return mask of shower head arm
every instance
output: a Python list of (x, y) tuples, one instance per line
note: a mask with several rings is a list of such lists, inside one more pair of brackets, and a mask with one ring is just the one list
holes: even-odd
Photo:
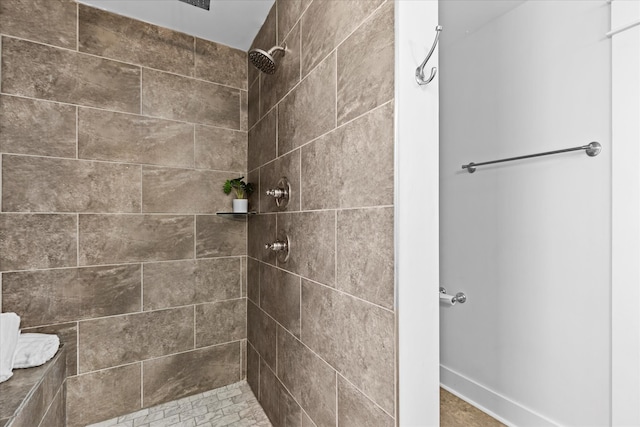
[(282, 46), (275, 46), (268, 50), (270, 51), (266, 52), (270, 55), (272, 55), (277, 52), (280, 52), (280, 50), (283, 54), (284, 55), (286, 51), (286, 43), (283, 43)]

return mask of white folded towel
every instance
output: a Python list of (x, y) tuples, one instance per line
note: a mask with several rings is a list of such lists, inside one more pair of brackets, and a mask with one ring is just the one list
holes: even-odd
[(15, 356), (15, 352), (20, 332), (20, 317), (13, 313), (0, 313), (0, 383), (9, 379), (12, 375), (12, 370)]
[(13, 368), (27, 368), (39, 366), (51, 359), (55, 355), (58, 350), (60, 342), (57, 335), (50, 334), (26, 333), (19, 336), (16, 348)]

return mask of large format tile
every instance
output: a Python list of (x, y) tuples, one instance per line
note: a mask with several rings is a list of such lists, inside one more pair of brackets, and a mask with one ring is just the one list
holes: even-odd
[(374, 16), (352, 34), (337, 50), (337, 109), (338, 125), (360, 115), (392, 99), (394, 95), (394, 2), (389, 2), (376, 12)]
[(200, 349), (188, 352), (146, 361), (143, 363), (144, 375), (144, 407), (150, 406), (187, 396), (230, 384), (239, 381), (240, 371), (239, 367), (240, 351), (240, 342), (235, 342), (227, 344)]
[(314, 354), (292, 335), (279, 327), (278, 332), (278, 363), (277, 374), (285, 386), (302, 406), (318, 427), (331, 426), (336, 426), (336, 372), (328, 365)]
[(302, 411), (300, 407), (278, 379), (273, 371), (261, 360), (260, 379), (260, 403), (271, 422), (275, 426), (301, 427), (301, 415)]
[(272, 160), (276, 157), (277, 127), (277, 112), (278, 108), (275, 108), (258, 122), (248, 133), (248, 170), (253, 170), (262, 165)]
[(107, 264), (121, 262), (132, 262), (172, 260), (194, 258), (194, 221), (193, 216), (180, 215), (80, 215), (79, 222), (79, 261), (81, 265)]
[(337, 0), (312, 2), (302, 17), (301, 22), (302, 30), (302, 76), (306, 75), (310, 71), (372, 13), (385, 0), (351, 0), (347, 1)]
[(196, 38), (195, 47), (195, 77), (201, 79), (234, 87), (247, 90), (247, 53), (241, 50), (207, 40)]
[(22, 327), (47, 325), (139, 311), (141, 306), (141, 269), (139, 265), (116, 266), (58, 269), (27, 272), (4, 273), (3, 278), (3, 309), (20, 313)]
[(186, 260), (144, 264), (144, 309), (149, 310), (239, 298), (241, 294), (240, 289), (240, 258), (221, 258), (216, 259)]
[(265, 264), (261, 264), (260, 277), (260, 307), (290, 332), (299, 338), (300, 335), (300, 278), (277, 268)]
[(25, 156), (11, 156), (3, 155), (2, 181), (3, 211), (11, 212), (140, 212), (140, 166), (131, 165)]
[(260, 208), (261, 212), (277, 212), (281, 211), (273, 197), (266, 195), (266, 190), (276, 188), (281, 178), (285, 176), (288, 180), (291, 188), (288, 205), (282, 211), (296, 211), (300, 210), (300, 199), (301, 195), (300, 180), (300, 150), (296, 150), (288, 154), (280, 157), (274, 161), (267, 164), (260, 169), (260, 189), (259, 193), (260, 199)]
[(143, 212), (156, 213), (207, 213), (212, 214), (220, 211), (224, 211), (229, 202), (229, 198), (222, 190), (222, 186), (229, 177), (229, 172), (222, 172), (203, 170), (165, 168), (145, 166), (142, 173), (142, 202)]
[[(259, 100), (260, 94), (260, 79), (256, 78), (250, 85), (247, 94), (247, 125), (250, 130), (257, 122), (260, 118), (260, 104)], [(249, 65), (250, 69), (254, 66)]]
[(247, 338), (249, 342), (253, 347), (272, 369), (276, 369), (276, 330), (277, 326), (276, 322), (264, 313), (263, 311), (250, 301), (247, 301)]
[(256, 397), (259, 397), (259, 380), (260, 360), (260, 356), (250, 343), (247, 343), (247, 374), (246, 378), (248, 383)]
[(77, 322), (70, 322), (72, 323), (67, 323), (30, 328), (23, 328), (20, 330), (24, 333), (37, 333), (54, 334), (58, 335), (60, 342), (64, 345), (66, 358), (66, 364), (67, 376), (75, 376), (77, 373)]
[(141, 363), (134, 364), (72, 377), (67, 380), (67, 427), (79, 427), (141, 409)]
[(336, 70), (335, 53), (329, 57), (284, 98), (278, 107), (278, 156), (286, 153), (312, 140), (333, 129), (336, 124)]
[(302, 202), (302, 210), (315, 209), (344, 208), (389, 205), (393, 204), (394, 192), (394, 150), (393, 105), (389, 103), (343, 126), (302, 148), (302, 187), (304, 191)]
[(247, 257), (247, 297), (255, 304), (259, 306), (260, 296), (260, 275), (261, 263), (252, 258)]
[(312, 0), (276, 0), (277, 6), (277, 30), (278, 40), (284, 40), (297, 22)]
[(393, 207), (383, 208), (338, 211), (337, 216), (337, 269), (336, 287), (350, 294), (390, 309), (394, 308), (394, 212)]
[(0, 271), (15, 270), (41, 269), (73, 266), (77, 265), (77, 237), (76, 232), (77, 226), (76, 215), (54, 214), (0, 214)]
[(194, 167), (194, 149), (193, 145), (194, 133), (193, 125), (184, 123), (130, 114), (117, 113), (87, 108), (80, 108), (78, 112), (78, 158), (88, 159), (147, 164), (176, 167)]
[(12, 94), (127, 112), (140, 112), (140, 75), (141, 71), (139, 67), (97, 57), (20, 40), (4, 37), (2, 41), (2, 89), (4, 93)]
[(276, 241), (277, 237), (276, 222), (277, 216), (274, 214), (261, 214), (259, 215), (253, 215), (248, 218), (248, 242), (247, 255), (253, 258), (275, 265), (276, 263), (276, 256), (275, 252), (265, 249), (265, 244)]
[(178, 308), (133, 314), (83, 321), (79, 322), (79, 371), (82, 373), (134, 362), (188, 350), (194, 348), (194, 312), (193, 307)]
[(208, 169), (224, 171), (245, 171), (247, 168), (247, 132), (199, 125), (195, 125), (195, 167), (199, 169)]
[(194, 37), (165, 28), (81, 4), (79, 4), (78, 37), (78, 50), (95, 55), (189, 76), (193, 75), (194, 61)]
[(277, 262), (279, 267), (318, 282), (331, 286), (335, 286), (335, 211), (317, 211), (319, 212), (278, 213), (278, 233), (284, 233), (289, 236), (291, 245), (290, 256), (286, 263)]
[(394, 412), (395, 385), (394, 354), (395, 332), (395, 316), (389, 311), (313, 283), (302, 280), (302, 318), (301, 333), (302, 341), (389, 413)]
[[(247, 251), (247, 225), (245, 220), (236, 220), (225, 217), (213, 215), (198, 215), (196, 218), (196, 258), (246, 255)], [(223, 210), (228, 212), (232, 209), (227, 208)]]
[(246, 298), (239, 298), (241, 299), (209, 303), (200, 304), (196, 306), (196, 318), (195, 322), (196, 332), (196, 347), (201, 347), (241, 340), (246, 338)]
[(260, 77), (260, 111), (264, 114), (276, 105), (300, 80), (300, 27), (298, 24), (284, 42), (286, 43), (286, 50), (283, 56), (282, 52), (276, 53), (276, 58), (277, 64), (275, 73), (270, 75), (263, 72)]
[(142, 109), (144, 114), (154, 116), (194, 123), (204, 124), (234, 129), (240, 129), (240, 90), (211, 83), (148, 69), (144, 69), (142, 81)]
[(8, 153), (38, 155), (60, 157), (76, 157), (76, 107), (56, 103), (1, 95), (0, 100), (0, 152)]
[(7, 0), (0, 2), (0, 33), (26, 39), (72, 49), (76, 48), (76, 29), (77, 23), (76, 4), (75, 0)]
[(359, 391), (340, 376), (338, 378), (338, 425), (343, 426), (391, 427), (395, 426), (394, 419), (378, 407)]

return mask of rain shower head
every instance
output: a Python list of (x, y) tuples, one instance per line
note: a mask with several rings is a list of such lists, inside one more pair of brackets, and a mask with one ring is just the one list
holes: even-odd
[(267, 74), (274, 74), (276, 70), (276, 63), (274, 58), (274, 54), (281, 51), (284, 56), (286, 49), (286, 43), (281, 46), (275, 46), (267, 51), (260, 49), (252, 49), (249, 53), (249, 59), (254, 66), (259, 70)]

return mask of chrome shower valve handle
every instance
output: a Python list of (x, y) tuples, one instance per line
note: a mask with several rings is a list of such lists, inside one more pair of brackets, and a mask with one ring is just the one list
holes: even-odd
[(276, 241), (272, 243), (266, 243), (265, 245), (265, 249), (269, 249), (273, 251), (282, 251), (287, 250), (288, 246), (287, 242), (280, 241)]
[(266, 191), (266, 195), (274, 197), (276, 204), (281, 210), (286, 208), (289, 202), (290, 197), (291, 193), (291, 187), (289, 182), (286, 177), (282, 177), (279, 181), (276, 188), (270, 189)]
[(289, 237), (286, 233), (282, 232), (279, 235), (277, 240), (271, 243), (266, 243), (264, 247), (266, 251), (267, 250), (273, 251), (276, 255), (279, 262), (284, 263), (288, 261), (290, 253), (290, 241)]

